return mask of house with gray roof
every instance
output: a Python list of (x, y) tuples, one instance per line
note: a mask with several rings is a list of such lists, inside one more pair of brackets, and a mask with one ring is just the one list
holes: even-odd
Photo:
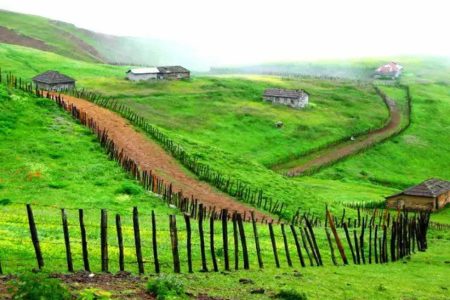
[(58, 71), (54, 71), (50, 70), (40, 74), (32, 78), (32, 80), (39, 90), (40, 89), (52, 91), (58, 91), (75, 88), (75, 79), (60, 73)]
[(307, 106), (309, 101), (309, 94), (303, 90), (293, 90), (285, 89), (271, 88), (265, 90), (263, 96), (264, 101), (270, 102), (273, 104), (279, 104), (286, 105), (293, 108), (303, 108)]
[(450, 201), (450, 182), (448, 181), (433, 178), (425, 181), (415, 186), (410, 187), (399, 193), (386, 197), (386, 205), (388, 208), (414, 210), (428, 210), (433, 211), (438, 210), (446, 206)]
[(161, 80), (182, 79), (186, 79), (190, 78), (190, 71), (182, 66), (161, 66), (159, 67), (151, 67), (131, 69), (126, 72), (127, 73), (126, 78), (131, 81), (152, 80), (163, 79)]

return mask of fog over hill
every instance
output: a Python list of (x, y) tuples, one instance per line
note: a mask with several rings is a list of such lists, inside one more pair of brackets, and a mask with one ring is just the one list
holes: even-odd
[[(209, 1), (205, 0), (187, 1), (174, 0), (162, 1), (131, 0), (127, 1), (91, 1), (87, 0), (69, 1), (0, 0), (0, 8), (44, 17), (34, 17), (15, 14), (15, 19), (2, 13), (0, 17), (0, 25), (45, 43), (65, 56), (118, 63), (129, 63), (150, 65), (161, 64), (182, 64), (194, 70), (205, 71), (210, 67), (226, 66), (258, 65), (270, 62), (293, 62), (328, 59), (344, 60), (367, 57), (415, 56), (419, 55), (434, 56), (449, 56), (450, 44), (445, 37), (450, 26), (445, 2), (437, 0), (417, 0), (406, 3), (383, 0), (368, 3), (355, 0), (333, 1), (328, 0), (306, 1), (280, 0), (275, 2), (247, 0)], [(47, 36), (52, 30), (55, 35)]]

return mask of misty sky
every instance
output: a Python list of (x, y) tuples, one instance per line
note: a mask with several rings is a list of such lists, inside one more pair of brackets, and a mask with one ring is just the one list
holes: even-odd
[(341, 58), (371, 56), (382, 56), (406, 54), (450, 55), (449, 29), (450, 25), (448, 14), (450, 5), (444, 0), (410, 1), (379, 0), (375, 1), (354, 0), (328, 1), (323, 0), (305, 1), (276, 0), (272, 1), (227, 0), (223, 1), (205, 0), (128, 0), (124, 1), (72, 0), (0, 0), (0, 8), (10, 10), (35, 14), (72, 23), (80, 27), (108, 34), (152, 37), (180, 42), (193, 48), (198, 55), (216, 64), (246, 64), (270, 61), (289, 61), (322, 58)]

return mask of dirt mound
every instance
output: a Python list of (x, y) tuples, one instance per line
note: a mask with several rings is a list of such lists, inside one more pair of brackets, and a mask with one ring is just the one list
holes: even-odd
[(29, 37), (18, 33), (13, 30), (0, 26), (0, 43), (4, 43), (18, 45), (37, 49), (45, 51), (50, 51), (55, 50), (50, 46), (44, 42), (40, 40)]
[[(175, 192), (181, 190), (186, 197), (192, 195), (206, 206), (216, 207), (216, 210), (227, 209), (231, 212), (236, 211), (249, 215), (250, 211), (255, 210), (255, 215), (259, 220), (265, 215), (227, 195), (215, 189), (206, 183), (197, 179), (192, 175), (188, 175), (181, 165), (159, 145), (144, 134), (135, 130), (125, 119), (115, 113), (90, 102), (86, 100), (64, 95), (64, 99), (68, 104), (72, 104), (82, 111), (87, 113), (87, 118), (93, 118), (102, 130), (106, 129), (109, 136), (119, 148), (123, 149), (124, 153), (131, 159), (135, 161), (142, 170), (152, 171), (156, 175), (167, 183), (172, 183)], [(265, 219), (272, 220), (267, 215)]]

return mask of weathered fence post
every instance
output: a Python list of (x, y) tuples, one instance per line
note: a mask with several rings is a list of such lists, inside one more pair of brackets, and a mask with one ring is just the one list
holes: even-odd
[(108, 272), (108, 261), (109, 263), (108, 254), (108, 250), (107, 229), (107, 213), (106, 209), (102, 209), (101, 212), (101, 268), (102, 272)]
[(237, 218), (237, 214), (238, 213), (234, 212), (232, 217), (233, 227), (233, 232), (234, 250), (234, 254), (235, 270), (238, 270), (239, 266), (239, 242), (238, 237)]
[[(332, 216), (330, 212), (327, 207), (326, 213), (329, 221), (329, 224), (333, 234), (339, 251), (344, 264), (348, 264), (348, 261), (345, 253), (344, 248), (337, 232)], [(344, 212), (345, 214), (345, 209)]]
[(211, 256), (213, 264), (213, 270), (216, 272), (218, 272), (218, 268), (214, 244), (214, 215), (211, 215), (210, 220), (210, 246)]
[(262, 259), (260, 246), (259, 239), (256, 222), (254, 214), (254, 211), (251, 211), (252, 224), (255, 242), (255, 244), (257, 256), (259, 268), (263, 268), (263, 263)]
[(90, 271), (87, 242), (86, 231), (84, 221), (84, 213), (83, 209), (79, 209), (79, 219), (81, 238), (82, 250), (83, 262), (85, 271)]
[(201, 203), (199, 206), (199, 210), (198, 227), (200, 239), (200, 249), (201, 253), (202, 267), (201, 271), (203, 272), (207, 272), (208, 270), (206, 262), (205, 244), (204, 237), (203, 223), (204, 217), (204, 211), (203, 206)]
[(192, 261), (192, 235), (191, 228), (190, 217), (189, 215), (185, 213), (184, 216), (186, 227), (187, 236), (187, 240), (186, 245), (187, 248), (188, 272), (191, 273), (193, 272)]
[(337, 265), (337, 263), (334, 251), (333, 245), (331, 240), (331, 236), (328, 227), (324, 227), (327, 239), (330, 249), (331, 258), (334, 265)]
[(144, 266), (142, 254), (141, 243), (140, 231), (139, 224), (138, 210), (136, 206), (133, 209), (133, 225), (136, 253), (138, 268), (140, 274), (144, 274)]
[(222, 236), (223, 242), (224, 260), (225, 270), (228, 271), (230, 270), (229, 262), (228, 233), (227, 224), (228, 226), (228, 210), (223, 208), (221, 217), (222, 223)]
[(37, 231), (31, 206), (32, 205), (28, 204), (26, 205), (29, 224), (29, 227), (31, 235), (32, 242), (35, 250), (36, 260), (37, 258), (38, 268), (40, 269), (44, 266), (44, 262), (39, 242), (38, 233)]
[(277, 250), (276, 242), (273, 229), (273, 225), (271, 221), (268, 225), (269, 229), (269, 231), (272, 247), (273, 252), (276, 265), (277, 268), (281, 267), (280, 266)]
[(175, 273), (180, 273), (180, 262), (178, 248), (178, 239), (176, 223), (176, 216), (174, 215), (170, 215), (170, 231), (171, 243), (173, 260), (174, 270)]
[(352, 243), (349, 233), (347, 223), (344, 222), (343, 225), (344, 230), (346, 237), (346, 239), (350, 249), (352, 255), (353, 263), (356, 264), (357, 262)]
[(64, 238), (66, 253), (66, 257), (68, 270), (69, 272), (73, 272), (73, 266), (71, 249), (70, 245), (70, 241), (68, 225), (67, 216), (65, 209), (61, 209), (62, 218), (62, 222)]
[(242, 246), (244, 263), (244, 269), (249, 269), (249, 260), (247, 248), (246, 238), (244, 229), (243, 225), (243, 221), (241, 215), (242, 214), (237, 214), (237, 218), (239, 231)]
[(282, 234), (284, 243), (284, 245), (286, 256), (287, 262), (290, 267), (292, 267), (292, 263), (289, 250), (289, 247), (286, 234), (285, 232), (285, 228), (283, 222), (281, 225)]
[(291, 224), (290, 227), (292, 233), (294, 238), (295, 243), (298, 256), (302, 267), (305, 267), (305, 264), (301, 249), (300, 243), (299, 243), (297, 234), (295, 230), (295, 228), (293, 224)]
[(121, 219), (119, 214), (116, 214), (116, 219), (115, 217), (116, 225), (117, 237), (118, 241), (119, 253), (119, 269), (120, 271), (124, 271), (124, 256), (123, 237), (122, 232)]
[(160, 272), (160, 268), (158, 256), (157, 241), (157, 236), (156, 219), (154, 211), (152, 209), (152, 218), (151, 216), (152, 224), (152, 245), (153, 255), (154, 259), (155, 273), (159, 274)]

